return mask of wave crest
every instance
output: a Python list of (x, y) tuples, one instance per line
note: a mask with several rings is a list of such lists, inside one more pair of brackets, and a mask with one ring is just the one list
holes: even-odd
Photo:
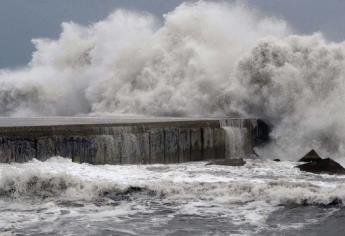
[[(273, 205), (301, 204), (306, 205), (324, 205), (341, 204), (345, 202), (345, 185), (339, 182), (323, 184), (323, 182), (303, 180), (277, 180), (261, 178), (241, 177), (237, 179), (231, 178), (227, 180), (219, 181), (201, 181), (197, 175), (193, 180), (175, 181), (164, 178), (160, 180), (158, 176), (162, 174), (157, 171), (157, 177), (151, 176), (152, 172), (148, 172), (149, 176), (145, 177), (145, 172), (142, 172), (144, 179), (140, 180), (130, 180), (132, 174), (128, 171), (126, 167), (119, 167), (110, 172), (105, 168), (105, 176), (114, 176), (109, 179), (92, 175), (88, 176), (81, 175), (77, 176), (62, 172), (35, 170), (31, 168), (24, 168), (15, 172), (10, 169), (3, 169), (1, 172), (0, 185), (0, 195), (13, 198), (45, 198), (58, 199), (72, 201), (76, 200), (87, 201), (100, 201), (108, 199), (114, 201), (130, 201), (139, 197), (149, 199), (167, 199), (175, 201), (185, 201), (190, 199), (197, 200), (195, 199), (233, 204), (235, 203), (262, 202), (266, 202)], [(75, 169), (81, 168), (83, 171), (90, 172), (99, 175), (99, 167), (94, 167), (87, 165), (73, 164)], [(48, 162), (47, 165), (56, 165), (55, 162)], [(213, 175), (217, 176), (216, 169)], [(120, 171), (118, 175), (114, 174)], [(184, 175), (183, 171), (180, 175)]]

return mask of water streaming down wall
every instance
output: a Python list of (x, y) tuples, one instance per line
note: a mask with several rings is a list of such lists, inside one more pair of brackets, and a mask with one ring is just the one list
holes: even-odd
[(246, 129), (239, 128), (235, 127), (222, 127), (225, 131), (226, 136), (225, 137), (226, 144), (225, 153), (226, 158), (243, 158), (246, 154), (245, 149), (244, 151), (245, 143)]
[(253, 153), (254, 140), (252, 139), (253, 135), (252, 132), (256, 129), (257, 125), (257, 120), (253, 119), (254, 120), (236, 119), (223, 119), (225, 120), (220, 120), (220, 124), (225, 132), (225, 158), (243, 158), (250, 154), (254, 154)]
[(268, 136), (265, 123), (259, 120), (237, 119), (208, 119), (206, 120), (154, 121), (139, 123), (133, 123), (129, 122), (109, 124), (93, 124), (42, 126), (0, 127), (0, 162), (23, 162), (33, 159), (45, 160), (53, 156), (62, 156), (71, 159), (75, 162), (97, 164), (142, 164), (165, 163), (174, 163), (238, 157), (253, 153), (253, 146), (262, 144)]

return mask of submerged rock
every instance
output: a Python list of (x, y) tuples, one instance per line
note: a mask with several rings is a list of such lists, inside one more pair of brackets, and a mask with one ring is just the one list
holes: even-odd
[(324, 158), (326, 159), (319, 158), (321, 159), (316, 159), (310, 162), (300, 165), (297, 166), (300, 170), (317, 174), (345, 174), (345, 168), (344, 168), (338, 163), (330, 158)]
[(300, 162), (310, 162), (319, 160), (323, 160), (322, 159), (314, 149), (312, 150), (302, 157), (299, 161)]
[(226, 159), (214, 160), (206, 164), (207, 165), (218, 165), (235, 166), (243, 166), (247, 163), (241, 158), (237, 159)]

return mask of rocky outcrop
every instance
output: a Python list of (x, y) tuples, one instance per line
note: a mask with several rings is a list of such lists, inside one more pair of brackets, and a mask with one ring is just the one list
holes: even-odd
[(301, 162), (307, 162), (307, 163), (296, 166), (302, 171), (318, 174), (345, 174), (345, 168), (344, 168), (338, 163), (330, 158), (326, 158), (324, 159), (320, 157), (318, 153), (314, 150), (312, 150), (309, 152), (298, 161)]
[(299, 160), (299, 162), (308, 162), (320, 160), (322, 159), (314, 149), (310, 151)]
[(207, 165), (217, 165), (234, 166), (243, 166), (247, 163), (241, 158), (237, 159), (226, 159), (214, 160), (206, 164)]
[(300, 169), (300, 170), (317, 174), (335, 174), (344, 175), (345, 173), (345, 168), (344, 168), (338, 163), (330, 158), (324, 158), (326, 159), (319, 158), (321, 159), (316, 159), (304, 164), (296, 166)]

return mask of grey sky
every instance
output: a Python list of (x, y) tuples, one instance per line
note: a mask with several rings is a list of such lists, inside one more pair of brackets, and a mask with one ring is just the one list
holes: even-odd
[[(74, 21), (78, 23), (85, 24), (99, 20), (105, 17), (116, 8), (124, 8), (150, 12), (158, 16), (173, 9), (184, 0), (0, 0), (0, 68), (13, 67), (24, 65), (30, 60), (33, 49), (31, 42), (32, 38), (44, 37), (55, 38), (58, 36), (61, 30), (60, 26), (62, 21)], [(340, 41), (345, 40), (345, 0), (248, 0), (248, 5), (254, 8), (257, 8), (266, 14), (275, 16), (285, 19), (297, 32), (306, 34), (318, 31), (323, 32), (329, 40)]]

